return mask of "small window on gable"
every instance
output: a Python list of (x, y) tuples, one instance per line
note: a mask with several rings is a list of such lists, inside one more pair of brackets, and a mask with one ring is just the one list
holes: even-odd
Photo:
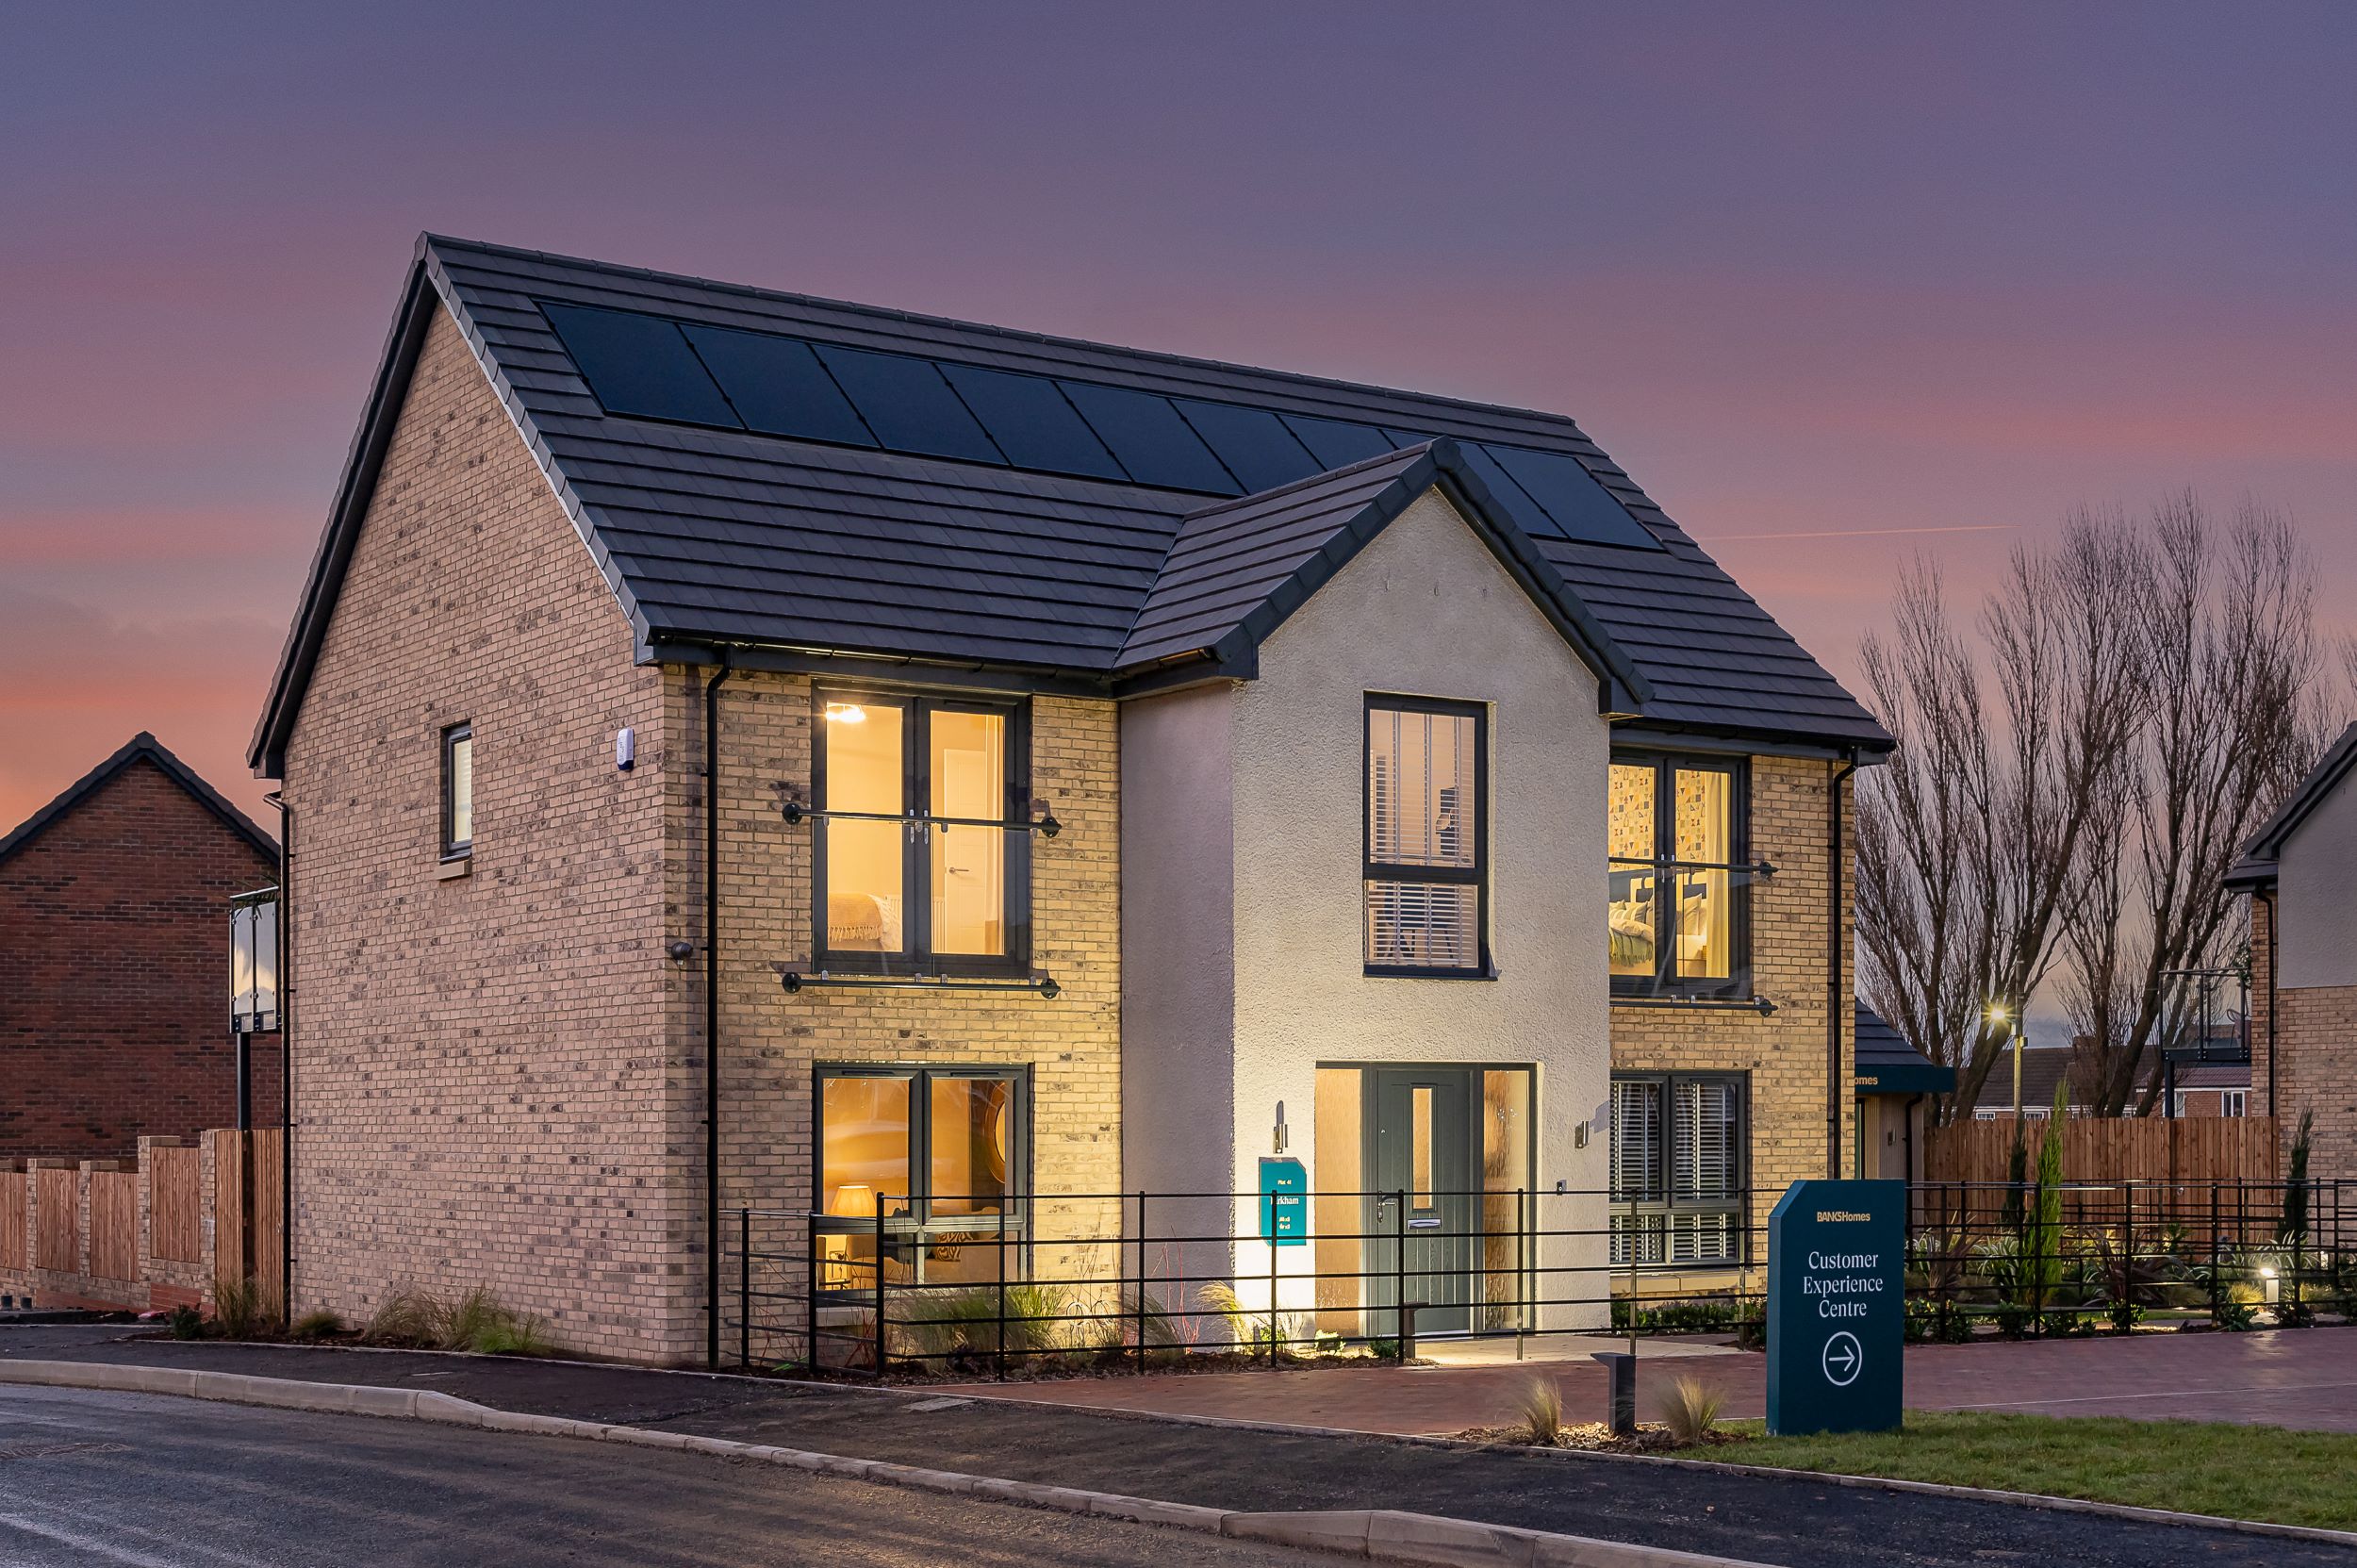
[(474, 794), (473, 740), (470, 722), (451, 726), (442, 731), (440, 751), (440, 857), (446, 861), (467, 858), (471, 852), (474, 820)]

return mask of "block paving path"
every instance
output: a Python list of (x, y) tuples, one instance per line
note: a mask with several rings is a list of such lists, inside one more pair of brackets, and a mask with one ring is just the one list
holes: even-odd
[[(2010, 1561), (2065, 1563), (2088, 1568), (2357, 1568), (2357, 1548), (1955, 1498), (1594, 1457), (1222, 1428), (1090, 1411), (1038, 1398), (997, 1399), (997, 1394), (1102, 1395), (1119, 1386), (1234, 1383), (1240, 1391), (1270, 1378), (1352, 1378), (1357, 1372), (1115, 1378), (989, 1390), (990, 1398), (963, 1395), (940, 1387), (888, 1392), (614, 1366), (410, 1352), (230, 1345), (127, 1337), (124, 1327), (0, 1328), (0, 1357), (132, 1362), (320, 1381), (429, 1389), (503, 1409), (584, 1418), (1242, 1510), (1382, 1507), (1676, 1548), (1790, 1568), (1981, 1568)], [(2357, 1336), (2315, 1329), (2315, 1339), (2357, 1349)], [(1432, 1375), (1375, 1372), (1402, 1387)], [(0, 1385), (0, 1428), (8, 1425), (10, 1390)]]
[[(1918, 1411), (1998, 1410), (2034, 1413), (2217, 1421), (2357, 1433), (2357, 1327), (2194, 1335), (2164, 1333), (2020, 1343), (1913, 1346), (1906, 1349), (1905, 1403)], [(1555, 1379), (1572, 1420), (1602, 1419), (1605, 1370), (1588, 1360), (1454, 1366), (1345, 1367), (1212, 1374), (1165, 1374), (1051, 1381), (975, 1382), (964, 1392), (1095, 1409), (1295, 1424), (1396, 1435), (1442, 1435), (1515, 1421), (1521, 1393), (1536, 1377)], [(1765, 1356), (1640, 1357), (1640, 1418), (1652, 1419), (1658, 1390), (1688, 1376), (1720, 1387), (1730, 1419), (1764, 1415)]]

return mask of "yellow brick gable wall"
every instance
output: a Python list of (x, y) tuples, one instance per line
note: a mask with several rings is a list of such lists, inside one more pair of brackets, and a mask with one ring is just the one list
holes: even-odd
[[(1776, 1004), (1772, 1015), (1728, 1008), (1612, 1007), (1612, 1065), (1616, 1071), (1743, 1071), (1749, 1075), (1749, 1152), (1755, 1226), (1764, 1227), (1769, 1211), (1789, 1181), (1825, 1176), (1828, 786), (1834, 766), (1819, 760), (1755, 756), (1749, 761), (1751, 855), (1776, 867), (1772, 877), (1755, 881), (1751, 893), (1751, 938), (1755, 994)], [(1840, 1090), (1843, 1175), (1854, 1175), (1854, 1108), (1849, 1086), (1854, 1051), (1849, 889), (1845, 889), (1841, 947), (1844, 957)], [(1849, 781), (1844, 783), (1845, 876), (1854, 866)], [(1754, 1237), (1753, 1263), (1764, 1266), (1764, 1229)]]
[[(668, 1012), (680, 983), (664, 959), (666, 709), (661, 673), (634, 668), (628, 621), (447, 314), (435, 315), (288, 750), (284, 791), (293, 807), (294, 1307), (328, 1307), (357, 1322), (404, 1283), (453, 1295), (482, 1284), (514, 1307), (542, 1313), (569, 1349), (664, 1360), (701, 1346), (693, 1257), (699, 1197), (680, 1162), (694, 1122)], [(439, 731), (459, 719), (474, 724), (477, 822), (470, 875), (437, 877)], [(634, 725), (641, 761), (628, 776), (612, 766), (613, 732)]]
[[(806, 675), (733, 672), (719, 695), (723, 950), (721, 1046), (724, 1253), (734, 1249), (738, 1208), (766, 1212), (754, 1225), (754, 1251), (799, 1254), (815, 1193), (812, 1102), (815, 1066), (826, 1063), (1028, 1065), (1031, 1070), (1030, 1171), (1037, 1235), (1044, 1240), (1118, 1233), (1118, 1204), (1058, 1196), (1118, 1193), (1121, 1180), (1117, 714), (1111, 701), (1039, 696), (1030, 701), (1031, 791), (1063, 824), (1058, 837), (1035, 840), (1031, 860), (1032, 962), (1059, 982), (1061, 994), (811, 988), (785, 994), (777, 966), (811, 967), (815, 822), (786, 825), (779, 809), (783, 787), (811, 802), (813, 683)], [(700, 777), (704, 671), (681, 671), (669, 688), (669, 728), (691, 738), (668, 819), (676, 873), (668, 898), (683, 924), (701, 929), (704, 818)], [(787, 1353), (800, 1324), (799, 1307), (757, 1308), (753, 1353)], [(1038, 1271), (1062, 1276), (1113, 1268), (1109, 1248), (1048, 1246), (1037, 1249)], [(680, 1027), (701, 1074), (701, 994), (693, 976), (679, 991)], [(768, 1267), (773, 1283), (799, 1293), (804, 1279), (799, 1263)], [(701, 1144), (692, 1154), (701, 1183)]]

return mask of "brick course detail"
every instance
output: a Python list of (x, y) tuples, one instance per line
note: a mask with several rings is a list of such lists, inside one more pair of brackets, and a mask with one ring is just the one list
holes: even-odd
[[(142, 1136), (189, 1136), (234, 1119), (235, 1079), (228, 1028), (229, 899), (276, 881), (276, 865), (153, 762), (139, 756), (0, 862), (0, 1159), (131, 1160)], [(256, 1040), (255, 1120), (274, 1122), (279, 1105), (273, 1034)]]

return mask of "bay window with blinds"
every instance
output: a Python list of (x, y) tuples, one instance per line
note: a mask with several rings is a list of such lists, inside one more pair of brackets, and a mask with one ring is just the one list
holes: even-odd
[(1733, 1267), (1748, 1262), (1743, 1201), (1748, 1143), (1746, 1081), (1741, 1074), (1615, 1073), (1610, 1095), (1610, 1260), (1616, 1267)]
[(1364, 964), (1368, 975), (1489, 979), (1486, 716), (1480, 705), (1405, 697), (1370, 696), (1365, 702)]
[(1611, 985), (1615, 996), (1737, 1000), (1751, 996), (1749, 883), (1761, 868), (1748, 863), (1746, 770), (1738, 759), (1615, 752), (1609, 768), (1607, 924)]
[(820, 690), (815, 697), (814, 795), (822, 813), (816, 836), (814, 922), (817, 963), (835, 971), (907, 974), (1013, 975), (1029, 971), (1029, 833), (1009, 828), (1028, 816), (1028, 737), (1021, 705), (982, 700)]

